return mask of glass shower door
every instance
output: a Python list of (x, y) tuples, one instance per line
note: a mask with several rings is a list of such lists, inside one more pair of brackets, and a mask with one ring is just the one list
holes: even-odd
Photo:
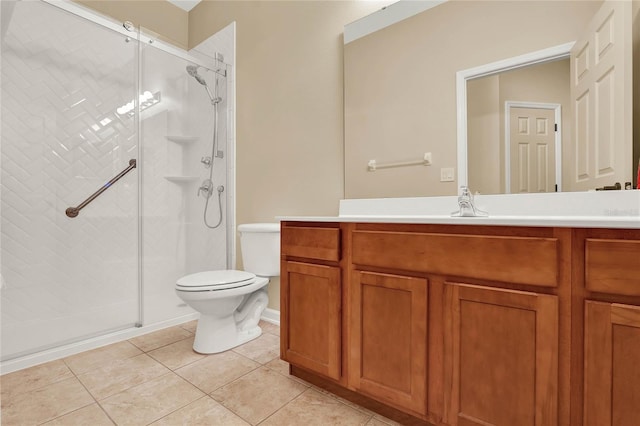
[(67, 208), (80, 206), (84, 200), (129, 166), (131, 160), (138, 157), (137, 120), (133, 106), (137, 91), (138, 48), (136, 40), (42, 2), (3, 2), (2, 18), (1, 143), (1, 343), (2, 361), (132, 326), (139, 321), (139, 295), (138, 168), (131, 170), (87, 205), (73, 219), (64, 214)]

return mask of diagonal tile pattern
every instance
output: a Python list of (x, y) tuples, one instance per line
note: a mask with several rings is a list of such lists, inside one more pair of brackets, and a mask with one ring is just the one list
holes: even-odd
[(161, 330), (129, 341), (117, 343), (38, 366), (5, 375), (0, 378), (2, 389), (1, 405), (2, 425), (137, 425), (223, 425), (227, 426), (268, 425), (350, 425), (389, 426), (397, 423), (322, 390), (288, 374), (288, 364), (273, 355), (279, 348), (278, 327), (262, 322), (263, 334), (261, 338), (220, 354), (204, 355), (195, 353), (192, 349), (194, 322)]
[(91, 396), (76, 378), (71, 378), (28, 392), (19, 394), (6, 398), (2, 398), (2, 425), (16, 425), (39, 424), (81, 408), (94, 402)]
[(62, 360), (58, 360), (33, 367), (29, 369), (9, 374), (2, 376), (1, 397), (4, 398), (38, 389), (51, 384), (74, 377), (72, 373)]
[(335, 399), (327, 395), (310, 388), (280, 410), (267, 419), (262, 424), (266, 426), (296, 426), (294, 425), (318, 426), (331, 425), (336, 426), (359, 425), (365, 425), (372, 417), (339, 402)]
[(135, 357), (111, 363), (99, 369), (93, 370), (78, 376), (78, 378), (87, 389), (96, 399), (100, 400), (129, 388), (135, 385), (143, 383), (153, 378), (166, 374), (170, 371), (165, 367), (144, 353)]
[(114, 424), (100, 406), (96, 403), (94, 403), (48, 422), (44, 425), (51, 426), (87, 425), (96, 426), (113, 426)]
[(277, 411), (308, 388), (304, 384), (298, 383), (268, 369), (262, 367), (215, 391), (211, 395), (214, 399), (252, 424), (256, 425)]
[(102, 367), (107, 363), (128, 359), (142, 354), (142, 351), (128, 341), (124, 341), (74, 355), (64, 359), (64, 363), (77, 375)]
[(237, 426), (250, 426), (244, 420), (208, 396), (206, 396), (188, 405), (153, 423), (154, 426), (172, 426), (180, 424), (191, 425), (214, 425)]
[(272, 334), (264, 333), (260, 337), (232, 350), (237, 353), (255, 361), (261, 364), (265, 364), (279, 357), (280, 348), (279, 343), (279, 337)]
[(206, 393), (210, 393), (222, 386), (254, 370), (261, 365), (232, 351), (226, 351), (226, 352), (210, 355), (203, 359), (176, 370), (177, 374), (189, 381)]
[(204, 394), (188, 382), (173, 374), (168, 374), (127, 390), (99, 402), (103, 408), (118, 425), (132, 425), (149, 424), (202, 397)]

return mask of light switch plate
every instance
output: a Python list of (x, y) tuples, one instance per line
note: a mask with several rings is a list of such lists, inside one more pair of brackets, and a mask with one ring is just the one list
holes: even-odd
[(454, 168), (441, 168), (441, 176), (440, 181), (443, 182), (453, 182), (454, 180)]

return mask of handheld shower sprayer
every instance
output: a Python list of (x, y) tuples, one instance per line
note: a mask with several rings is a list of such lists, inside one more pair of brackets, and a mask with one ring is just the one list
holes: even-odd
[[(222, 97), (214, 96), (208, 86), (206, 81), (198, 72), (199, 66), (193, 65), (187, 65), (186, 68), (187, 73), (196, 80), (199, 84), (203, 85), (211, 101), (213, 108), (213, 135), (211, 156), (207, 157), (202, 157), (201, 161), (209, 170), (209, 175), (208, 179), (204, 180), (197, 193), (198, 196), (204, 196), (205, 200), (205, 204), (203, 214), (203, 220), (206, 227), (212, 229), (219, 227), (222, 222), (223, 217), (222, 204), (222, 194), (224, 191), (224, 186), (220, 185), (215, 189), (217, 192), (219, 214), (217, 223), (214, 225), (208, 224), (207, 213), (209, 204), (209, 200), (214, 193), (213, 178), (214, 162), (215, 158), (219, 156), (217, 153), (222, 151), (217, 151), (218, 127), (218, 104), (222, 101)], [(215, 77), (214, 91), (217, 95), (219, 89), (217, 76)]]
[(222, 101), (222, 98), (218, 97), (214, 97), (209, 88), (206, 81), (202, 76), (198, 74), (198, 66), (192, 65), (187, 65), (186, 68), (188, 74), (196, 79), (197, 82), (204, 86), (211, 100), (211, 104), (214, 105)]

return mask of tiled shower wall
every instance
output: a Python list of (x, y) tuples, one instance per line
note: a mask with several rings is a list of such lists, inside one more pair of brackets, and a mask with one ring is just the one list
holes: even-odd
[[(3, 286), (1, 293), (1, 347), (4, 360), (129, 326), (139, 320), (139, 271), (142, 275), (143, 325), (149, 325), (191, 313), (174, 294), (174, 283), (180, 276), (205, 269), (226, 267), (226, 217), (220, 230), (207, 230), (202, 223), (203, 199), (196, 196), (197, 188), (208, 173), (199, 160), (209, 153), (212, 134), (212, 108), (203, 87), (186, 73), (187, 61), (148, 45), (139, 50), (136, 39), (127, 41), (124, 36), (40, 2), (17, 2), (3, 34), (2, 54), (1, 235), (1, 267)], [(138, 54), (141, 70), (140, 91), (160, 92), (161, 101), (140, 114), (140, 133), (134, 116), (116, 114), (116, 110), (136, 97)], [(79, 203), (127, 166), (130, 158), (138, 158), (138, 166), (70, 220), (63, 211)], [(225, 160), (216, 159), (214, 185), (227, 185)], [(226, 150), (226, 100), (220, 108), (221, 150)], [(166, 138), (173, 135), (194, 137), (191, 143), (181, 145)], [(210, 222), (217, 221), (217, 199), (211, 198), (209, 210)], [(139, 235), (142, 231), (142, 258), (139, 264)], [(211, 83), (213, 72), (199, 71)]]
[[(203, 220), (205, 198), (197, 195), (199, 186), (209, 177), (209, 171), (200, 160), (211, 155), (214, 110), (204, 87), (187, 74), (186, 65), (190, 64), (153, 47), (145, 46), (142, 50), (142, 91), (148, 90), (152, 92), (162, 89), (162, 108), (142, 112), (143, 182), (143, 213), (144, 253), (143, 274), (145, 298), (144, 317), (146, 322), (157, 322), (191, 311), (174, 294), (175, 278), (206, 269), (226, 269), (226, 226), (227, 220), (226, 203), (228, 188), (222, 195), (223, 222), (217, 229), (206, 229)], [(227, 104), (226, 79), (219, 76), (219, 94), (224, 100), (218, 104), (218, 148), (224, 157), (214, 159), (213, 187), (220, 185), (227, 186), (227, 155), (226, 130)], [(219, 212), (217, 194), (214, 190), (207, 211), (208, 223), (217, 224)], [(202, 68), (198, 71), (207, 82), (213, 93), (215, 85), (215, 74)], [(179, 143), (172, 136), (189, 138)]]

